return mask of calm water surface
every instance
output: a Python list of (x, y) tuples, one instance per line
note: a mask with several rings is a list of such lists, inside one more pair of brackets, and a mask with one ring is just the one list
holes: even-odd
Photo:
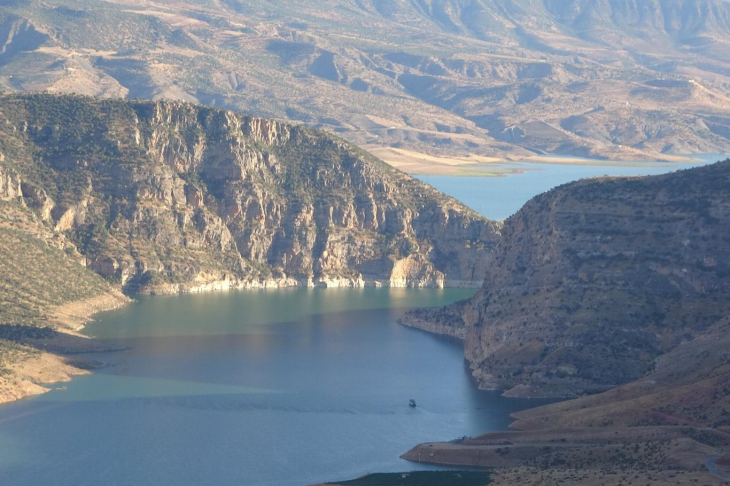
[[(425, 468), (399, 460), (398, 456), (420, 441), (447, 439), (507, 428), (510, 413), (542, 402), (501, 398), (498, 394), (478, 391), (471, 380), (460, 343), (400, 326), (395, 321), (408, 307), (444, 305), (471, 296), (472, 290), (307, 290), (235, 292), (142, 299), (120, 310), (104, 315), (86, 329), (87, 334), (127, 347), (128, 351), (88, 356), (111, 363), (110, 367), (74, 380), (43, 396), (0, 407), (0, 485), (30, 486), (43, 485), (196, 485), (294, 486), (355, 477), (370, 472), (385, 472)], [(427, 182), (456, 197), (492, 219), (502, 219), (517, 211), (531, 197), (563, 183), (590, 176), (656, 174), (684, 167), (590, 167), (532, 164), (536, 170), (504, 178), (422, 177)], [(410, 397), (419, 401), (416, 410), (406, 406)]]
[(504, 177), (460, 177), (438, 176), (417, 176), (420, 180), (457, 199), (486, 217), (496, 220), (505, 219), (517, 212), (523, 205), (533, 197), (563, 184), (586, 178), (607, 176), (634, 176), (657, 175), (727, 159), (728, 155), (693, 155), (692, 157), (702, 161), (698, 163), (683, 163), (679, 164), (662, 162), (646, 163), (639, 163), (635, 166), (588, 166), (528, 163), (518, 163), (504, 167), (529, 169), (524, 172)]
[[(89, 356), (113, 362), (112, 366), (64, 385), (68, 388), (0, 408), (0, 485), (297, 485), (355, 477), (368, 472), (419, 469), (397, 457), (419, 442), (507, 428), (510, 413), (538, 402), (502, 398), (498, 394), (478, 391), (471, 381), (460, 343), (397, 325), (396, 320), (407, 307), (446, 304), (472, 295), (472, 290), (396, 290), (381, 289), (301, 290), (236, 292), (141, 299), (126, 308), (104, 315), (86, 330), (89, 334), (129, 347), (129, 351)], [(416, 410), (406, 406), (410, 397), (419, 401)]]

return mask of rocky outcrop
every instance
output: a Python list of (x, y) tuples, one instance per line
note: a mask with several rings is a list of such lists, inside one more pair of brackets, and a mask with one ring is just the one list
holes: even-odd
[(461, 301), (450, 306), (438, 309), (412, 309), (400, 322), (406, 326), (438, 334), (440, 334), (465, 340), (467, 336), (467, 326), (464, 321), (464, 314), (470, 310), (471, 306), (469, 301)]
[(21, 194), (28, 206), (36, 210), (44, 221), (51, 221), (51, 212), (55, 206), (55, 202), (47, 195), (46, 191), (31, 184), (22, 183), (21, 186)]
[(487, 221), (460, 204), (339, 139), (311, 129), (177, 102), (99, 101), (85, 98), (32, 95), (0, 97), (0, 115), (4, 120), (1, 136), (23, 149), (13, 167), (23, 177), (22, 194), (27, 204), (53, 225), (56, 232), (69, 235), (84, 256), (88, 267), (130, 291), (152, 293), (269, 286), (364, 286), (431, 287), (479, 285), (489, 265), (491, 250), (500, 238), (500, 224)]
[(19, 200), (22, 196), (21, 181), (18, 175), (4, 169), (0, 164), (0, 200), (6, 201)]
[(408, 325), (465, 337), (466, 356), (482, 388), (506, 390), (508, 396), (574, 396), (605, 390), (640, 378), (652, 369), (657, 357), (694, 338), (730, 312), (730, 261), (727, 257), (727, 243), (730, 239), (730, 205), (729, 201), (730, 161), (662, 176), (625, 179), (608, 178), (572, 183), (535, 198), (504, 224), (503, 241), (498, 248), (482, 289), (471, 301), (440, 310), (411, 312), (404, 320)]

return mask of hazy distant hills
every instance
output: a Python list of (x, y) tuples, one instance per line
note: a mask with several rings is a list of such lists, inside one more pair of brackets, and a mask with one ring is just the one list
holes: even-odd
[(719, 0), (440, 0), (315, 0), (292, 2), (237, 0), (188, 0), (172, 4), (143, 0), (6, 1), (0, 9), (0, 85), (4, 90), (74, 92), (98, 96), (186, 100), (306, 123), (331, 130), (365, 147), (399, 147), (417, 152), (522, 156), (541, 152), (631, 158), (655, 158), (662, 154), (730, 152), (730, 4)]

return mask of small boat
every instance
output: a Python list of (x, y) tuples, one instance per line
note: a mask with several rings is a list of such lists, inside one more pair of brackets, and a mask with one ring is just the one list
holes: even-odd
[(413, 399), (412, 398), (409, 402), (409, 406), (413, 408), (417, 407), (416, 401)]

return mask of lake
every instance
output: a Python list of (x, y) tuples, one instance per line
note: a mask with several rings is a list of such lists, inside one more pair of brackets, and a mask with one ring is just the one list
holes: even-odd
[[(691, 155), (700, 161), (696, 163), (677, 163), (657, 162), (649, 163), (635, 162), (630, 165), (573, 165), (530, 163), (520, 163), (508, 164), (500, 167), (524, 169), (524, 172), (514, 174), (504, 177), (417, 176), (418, 179), (459, 200), (484, 216), (496, 220), (503, 220), (514, 214), (531, 198), (558, 186), (585, 178), (607, 176), (635, 176), (658, 175), (709, 163), (725, 160), (728, 155)], [(609, 164), (601, 160), (602, 164)]]
[[(304, 289), (216, 293), (140, 299), (122, 309), (101, 315), (84, 332), (129, 350), (88, 356), (112, 364), (88, 376), (80, 377), (48, 394), (0, 407), (0, 484), (17, 486), (54, 485), (194, 485), (299, 486), (326, 480), (350, 479), (366, 473), (429, 469), (397, 458), (416, 443), (506, 429), (510, 413), (546, 402), (505, 398), (476, 389), (464, 360), (461, 343), (397, 325), (396, 320), (407, 308), (444, 305), (473, 295), (473, 289), (367, 289)], [(591, 167), (532, 164), (541, 169), (503, 178), (462, 178), (426, 177), (422, 178), (495, 220), (511, 215), (532, 196), (565, 182), (593, 175), (632, 175), (663, 172), (681, 167)], [(411, 397), (419, 403), (416, 409), (407, 406)]]
[[(474, 290), (367, 289), (306, 289), (217, 293), (140, 299), (125, 308), (103, 315), (85, 331), (110, 342), (128, 347), (128, 351), (89, 356), (110, 361), (113, 366), (74, 380), (63, 390), (0, 407), (0, 484), (20, 486), (45, 484), (62, 485), (303, 485), (325, 480), (349, 479), (370, 472), (390, 472), (428, 468), (401, 461), (398, 456), (420, 441), (451, 438), (507, 428), (510, 413), (542, 402), (501, 398), (498, 393), (478, 391), (471, 380), (460, 342), (400, 326), (395, 322), (407, 307), (444, 305), (470, 296)], [(418, 409), (407, 406), (410, 398), (418, 400)]]

